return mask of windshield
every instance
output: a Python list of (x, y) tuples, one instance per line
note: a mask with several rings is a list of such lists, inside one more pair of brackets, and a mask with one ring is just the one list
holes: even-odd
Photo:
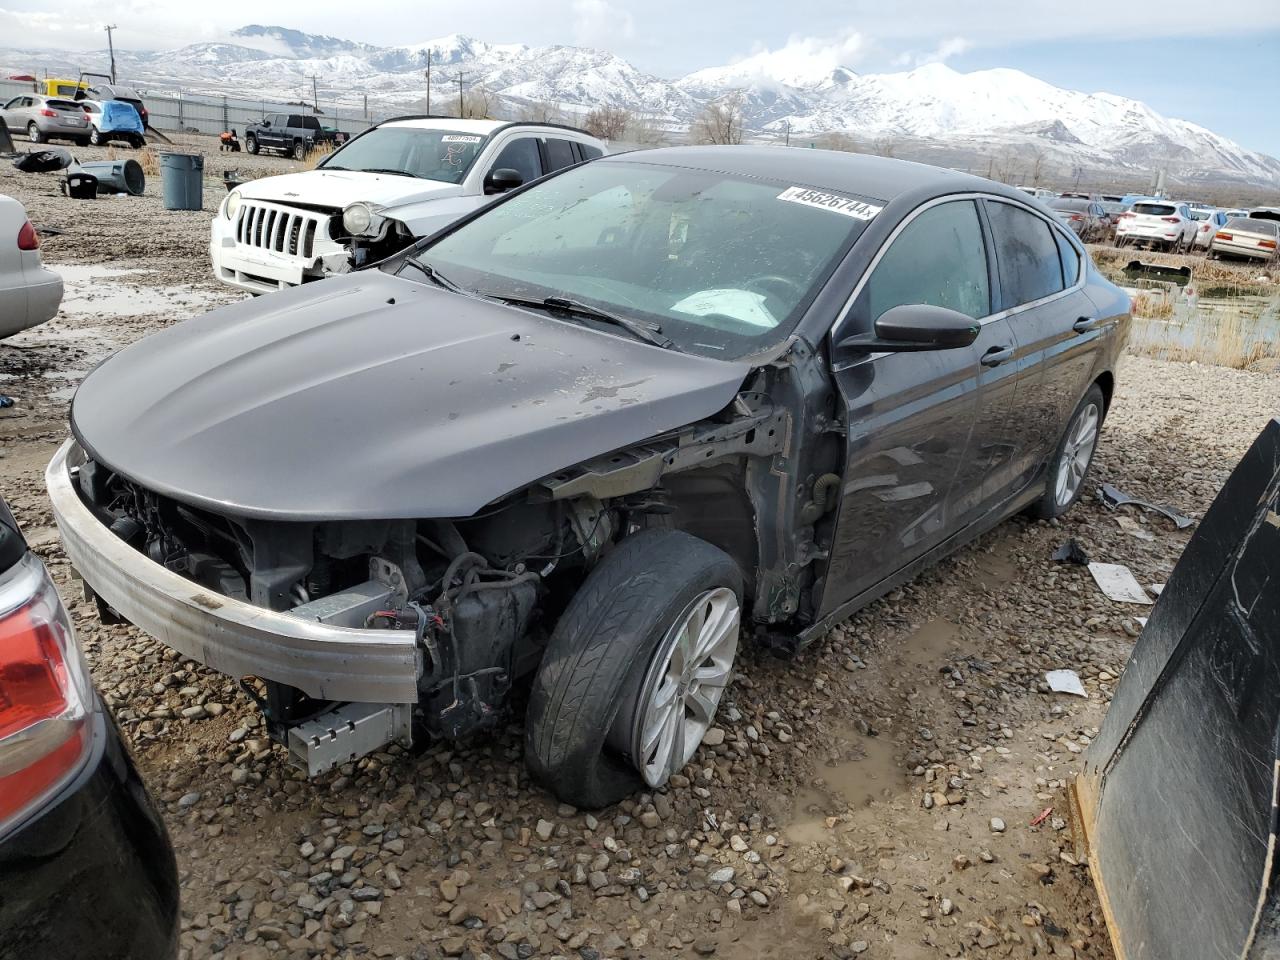
[(448, 130), (435, 130), (398, 126), (383, 126), (350, 141), (318, 166), (325, 168), (347, 170), (389, 172), (450, 183), (461, 183), (488, 137)]
[(578, 167), (518, 194), (436, 242), (419, 255), (421, 261), (471, 291), (493, 297), (567, 298), (658, 326), (679, 350), (710, 356), (736, 358), (784, 339), (853, 241), (880, 207), (880, 202), (844, 193), (812, 190), (780, 181), (741, 178), (716, 172), (616, 161)]
[(1174, 214), (1177, 209), (1173, 206), (1164, 204), (1148, 203), (1135, 203), (1132, 209), (1134, 213), (1143, 215), (1164, 216)]

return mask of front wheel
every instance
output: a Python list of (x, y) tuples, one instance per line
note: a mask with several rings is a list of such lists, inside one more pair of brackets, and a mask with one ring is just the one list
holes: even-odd
[(1051, 519), (1065, 514), (1083, 493), (1085, 480), (1092, 462), (1105, 413), (1105, 403), (1101, 388), (1093, 383), (1074, 412), (1049, 466), (1045, 492), (1040, 500), (1030, 506), (1030, 513), (1041, 519)]
[(609, 805), (638, 790), (658, 788), (690, 761), (710, 726), (731, 676), (739, 640), (742, 582), (737, 564), (719, 548), (680, 531), (650, 530), (629, 536), (603, 558), (583, 583), (554, 629), (532, 687), (526, 721), (525, 762), (533, 777), (562, 801), (587, 810)]
[(259, 145), (256, 139), (252, 134), (246, 135), (245, 143), (248, 153), (256, 156), (259, 152)]

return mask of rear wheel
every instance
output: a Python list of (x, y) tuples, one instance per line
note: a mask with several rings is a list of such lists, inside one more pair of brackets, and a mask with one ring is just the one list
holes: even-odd
[(650, 530), (626, 538), (594, 568), (555, 627), (531, 691), (526, 724), (525, 761), (533, 777), (563, 801), (585, 809), (609, 805), (638, 790), (659, 787), (689, 762), (711, 725), (723, 691), (730, 680), (739, 639), (741, 575), (735, 562), (718, 547), (679, 531)]
[(259, 154), (259, 145), (253, 134), (246, 134), (245, 143), (248, 153), (255, 155)]
[(98, 129), (94, 128), (89, 135), (89, 143), (94, 146), (100, 146), (105, 145), (106, 141)]
[(29, 123), (27, 130), (29, 142), (38, 144), (46, 142), (46, 137), (40, 130), (34, 121)]
[(1084, 483), (1093, 459), (1105, 413), (1105, 403), (1101, 388), (1093, 383), (1076, 409), (1061, 440), (1049, 467), (1045, 493), (1030, 509), (1031, 514), (1042, 519), (1050, 519), (1063, 515), (1078, 500), (1084, 489)]
[(294, 142), (293, 149), (293, 156), (295, 160), (300, 161), (304, 160), (306, 155), (306, 148), (304, 143), (300, 140)]

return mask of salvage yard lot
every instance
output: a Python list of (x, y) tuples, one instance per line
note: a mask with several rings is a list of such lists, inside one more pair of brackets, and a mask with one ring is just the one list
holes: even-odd
[[(748, 648), (705, 746), (669, 789), (590, 815), (557, 804), (530, 784), (522, 763), (519, 716), (495, 735), (410, 756), (387, 751), (308, 784), (268, 741), (258, 712), (232, 681), (194, 665), (129, 626), (103, 627), (70, 581), (43, 487), (42, 470), (63, 437), (70, 390), (95, 362), (127, 342), (240, 295), (215, 285), (208, 270), (208, 221), (223, 193), (216, 179), (206, 180), (204, 213), (165, 213), (154, 181), (144, 197), (75, 202), (60, 197), (55, 176), (22, 174), (0, 166), (0, 190), (24, 202), (35, 222), (67, 231), (46, 241), (46, 262), (56, 270), (73, 265), (64, 312), (52, 323), (0, 344), (0, 389), (19, 401), (0, 415), (0, 488), (64, 591), (93, 670), (166, 814), (183, 874), (183, 957), (669, 957), (1110, 957), (1106, 935), (1085, 868), (1075, 864), (1064, 787), (1097, 727), (1147, 608), (1110, 602), (1081, 567), (1055, 564), (1049, 555), (1071, 536), (1096, 560), (1128, 565), (1143, 584), (1164, 582), (1189, 535), (1156, 516), (1129, 514), (1152, 539), (1131, 536), (1091, 493), (1059, 523), (1016, 519), (862, 612), (791, 662)], [(1093, 473), (1131, 494), (1199, 516), (1268, 416), (1280, 407), (1280, 377), (1270, 374), (1130, 357), (1123, 366)], [(206, 174), (287, 172), (293, 161), (206, 152)], [(1060, 667), (1081, 673), (1089, 699), (1048, 693), (1043, 673)]]

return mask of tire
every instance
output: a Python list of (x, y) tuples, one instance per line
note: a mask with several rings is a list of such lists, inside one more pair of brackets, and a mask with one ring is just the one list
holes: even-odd
[(248, 153), (256, 156), (259, 152), (259, 145), (253, 134), (247, 134), (245, 138), (245, 147)]
[(94, 128), (89, 135), (89, 143), (94, 146), (104, 146), (107, 142), (102, 136), (98, 129)]
[(46, 136), (41, 132), (35, 122), (33, 121), (29, 123), (27, 130), (29, 142), (39, 144), (47, 142)]
[(302, 161), (305, 159), (307, 152), (305, 145), (301, 140), (294, 141), (292, 152), (293, 158), (297, 161)]
[[(1052, 519), (1066, 513), (1082, 495), (1096, 449), (1105, 413), (1105, 401), (1100, 387), (1095, 382), (1088, 390), (1073, 414), (1050, 462), (1044, 495), (1030, 507), (1028, 513), (1040, 519)], [(1082, 422), (1089, 418), (1091, 409), (1093, 419), (1092, 434), (1087, 451), (1081, 459), (1081, 451), (1076, 445), (1083, 429)], [(1077, 464), (1083, 463), (1083, 467), (1077, 469), (1074, 485), (1069, 487), (1069, 496), (1061, 481), (1062, 472), (1068, 465), (1068, 458), (1074, 458)]]
[[(743, 578), (735, 562), (716, 546), (677, 530), (646, 530), (626, 538), (600, 561), (579, 589), (555, 627), (532, 685), (526, 720), (525, 763), (532, 777), (559, 799), (581, 809), (599, 809), (642, 789), (657, 787), (689, 760), (714, 716), (724, 684), (728, 684), (737, 643)], [(730, 603), (733, 609), (732, 650), (725, 656), (700, 658), (699, 663), (723, 671), (723, 683), (702, 689), (715, 694), (704, 724), (689, 721), (685, 683), (694, 675), (692, 664), (676, 689), (681, 696), (675, 729), (685, 734), (660, 777), (642, 776), (639, 763), (633, 761), (637, 722), (647, 716), (640, 701), (650, 702), (645, 692), (672, 688), (663, 682), (676, 625), (687, 622), (710, 603)], [(729, 622), (723, 611), (707, 623)]]

